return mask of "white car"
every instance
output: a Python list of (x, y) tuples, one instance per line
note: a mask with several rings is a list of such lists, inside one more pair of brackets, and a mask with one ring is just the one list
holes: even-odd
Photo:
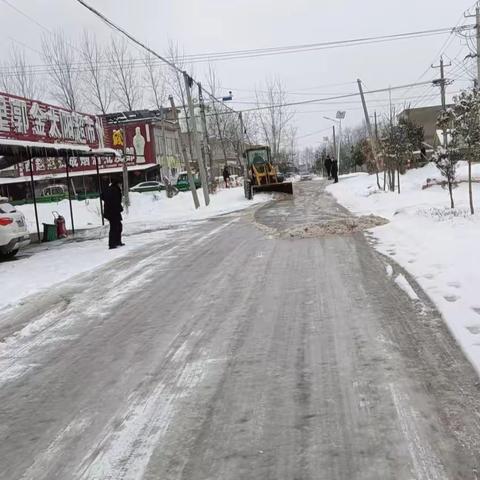
[(25, 218), (23, 214), (15, 209), (15, 207), (8, 203), (5, 198), (0, 198), (0, 256), (14, 256), (20, 248), (23, 248), (30, 243), (30, 236), (27, 227)]

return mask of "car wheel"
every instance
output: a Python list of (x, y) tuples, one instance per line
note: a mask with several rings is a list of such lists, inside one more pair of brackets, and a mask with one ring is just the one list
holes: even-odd
[(14, 257), (18, 252), (19, 250), (17, 249), (16, 249), (9, 251), (10, 252), (0, 254), (0, 258), (5, 259), (10, 259)]

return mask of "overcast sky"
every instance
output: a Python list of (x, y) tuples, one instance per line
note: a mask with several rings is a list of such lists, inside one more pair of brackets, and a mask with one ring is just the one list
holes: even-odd
[[(204, 0), (89, 0), (90, 4), (161, 53), (166, 51), (169, 40), (177, 42), (188, 54), (302, 44), (399, 33), (455, 26), (459, 21), (472, 24), (472, 19), (461, 20), (464, 11), (473, 6), (473, 0)], [(266, 77), (279, 77), (292, 101), (314, 98), (324, 95), (356, 92), (356, 78), (364, 80), (366, 89), (384, 88), (418, 81), (432, 61), (438, 61), (438, 54), (450, 35), (398, 41), (389, 43), (258, 58), (223, 61), (215, 64), (219, 79), (226, 92), (232, 89), (235, 101), (230, 105), (237, 109), (248, 108), (253, 100), (255, 88), (260, 88)], [(111, 34), (109, 28), (74, 0), (8, 0), (50, 30), (61, 28), (73, 39), (78, 39), (85, 28), (107, 41)], [(296, 107), (296, 122), (300, 144), (318, 146), (331, 123), (323, 115), (334, 116), (337, 109), (347, 110), (346, 124), (353, 126), (362, 121), (361, 100), (354, 98), (347, 101)], [(28, 55), (32, 63), (43, 63), (34, 51), (39, 49), (43, 30), (32, 21), (22, 16), (0, 0), (0, 12), (2, 21), (0, 50), (2, 58), (6, 57), (13, 40), (29, 46)], [(392, 93), (394, 102), (400, 105), (407, 100), (414, 104), (435, 104), (437, 89), (427, 86)], [(461, 63), (469, 50), (458, 37), (451, 37), (446, 53)], [(456, 64), (449, 69), (456, 81), (449, 89), (452, 93), (472, 82), (468, 73)], [(382, 113), (388, 109), (388, 93), (367, 96), (371, 112), (375, 109)], [(195, 77), (203, 80), (206, 64), (195, 64)], [(433, 79), (439, 72), (433, 70), (427, 72), (420, 80)], [(469, 72), (474, 71), (471, 59), (465, 63)]]

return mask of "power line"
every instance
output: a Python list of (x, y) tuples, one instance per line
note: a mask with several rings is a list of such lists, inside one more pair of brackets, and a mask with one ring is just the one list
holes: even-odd
[[(324, 98), (319, 98), (313, 99), (294, 102), (288, 102), (276, 105), (262, 106), (254, 108), (242, 110), (244, 112), (257, 111), (283, 107), (304, 105), (324, 102), (332, 100), (340, 100), (342, 99), (356, 97), (360, 95), (358, 92), (353, 93), (330, 97)], [(384, 92), (387, 92), (391, 90), (399, 90), (408, 88), (412, 86), (431, 84), (433, 82), (430, 81), (426, 82), (422, 82), (392, 87), (381, 89), (366, 91), (363, 93), (368, 94), (372, 94)]]
[[(185, 55), (183, 59), (189, 63), (201, 63), (228, 60), (246, 59), (283, 54), (288, 54), (352, 46), (367, 45), (374, 43), (381, 43), (406, 39), (411, 39), (444, 34), (455, 31), (459, 26), (444, 28), (380, 36), (364, 37), (354, 39), (285, 46), (245, 50), (236, 50)], [(127, 36), (131, 40), (154, 55), (153, 50), (137, 40), (127, 32), (113, 23), (102, 14), (82, 0), (76, 0), (100, 18), (112, 28)], [(175, 65), (172, 59), (155, 54), (157, 58), (171, 67)], [(143, 59), (134, 59), (131, 64), (135, 68), (144, 68)], [(51, 33), (53, 33), (17, 8), (12, 6), (13, 8)], [(106, 68), (111, 68), (112, 62), (110, 61), (97, 62)], [(43, 69), (48, 68), (49, 65), (39, 65), (32, 66), (43, 73)], [(472, 26), (461, 26), (462, 30), (474, 28), (473, 24)], [(81, 67), (86, 62), (76, 62), (73, 64)], [(7, 0), (1, 0), (3, 1), (10, 5)]]

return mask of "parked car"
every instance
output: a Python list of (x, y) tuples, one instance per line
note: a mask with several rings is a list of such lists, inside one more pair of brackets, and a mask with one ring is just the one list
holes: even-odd
[(302, 173), (300, 177), (300, 181), (309, 181), (313, 179), (313, 175), (308, 173)]
[(30, 242), (30, 236), (27, 227), (25, 218), (22, 212), (17, 211), (15, 207), (10, 204), (6, 198), (0, 198), (0, 256), (5, 256), (10, 257), (15, 255), (19, 249), (27, 246)]
[(137, 192), (141, 193), (146, 192), (153, 192), (157, 191), (166, 190), (166, 188), (164, 184), (160, 182), (156, 181), (146, 181), (148, 182), (144, 182), (140, 183), (129, 189), (131, 193), (132, 192)]
[[(188, 180), (187, 172), (180, 172), (177, 178), (176, 187), (179, 191), (188, 191), (190, 188)], [(195, 186), (197, 189), (201, 187), (201, 182), (197, 175), (194, 175), (194, 180)]]
[(43, 188), (41, 196), (38, 201), (43, 203), (54, 202), (58, 202), (67, 198), (68, 198), (68, 189), (66, 185), (60, 184), (56, 184)]

